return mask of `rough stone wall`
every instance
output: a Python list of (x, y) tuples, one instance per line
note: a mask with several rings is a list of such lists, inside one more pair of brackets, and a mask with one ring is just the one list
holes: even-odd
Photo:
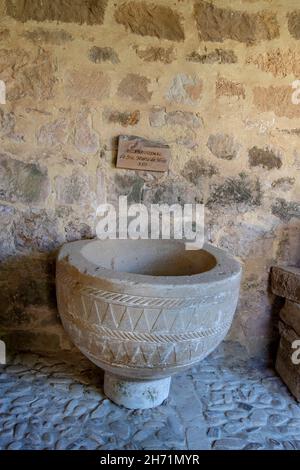
[[(64, 242), (93, 236), (95, 228), (95, 209), (100, 202), (116, 200), (120, 194), (128, 195), (129, 201), (160, 202), (205, 202), (207, 239), (216, 245), (226, 248), (245, 263), (239, 307), (229, 338), (246, 345), (250, 354), (261, 354), (275, 337), (273, 299), (268, 292), (268, 274), (270, 265), (280, 263), (300, 265), (300, 188), (298, 174), (300, 167), (300, 106), (292, 103), (292, 82), (300, 77), (300, 6), (296, 0), (215, 0), (211, 2), (192, 0), (123, 1), (103, 0), (49, 0), (42, 3), (38, 0), (0, 0), (0, 79), (7, 84), (7, 103), (0, 106), (1, 291), (0, 318), (2, 335), (13, 348), (55, 350), (70, 347), (57, 318), (55, 304), (54, 271), (55, 250)], [(171, 145), (172, 159), (169, 173), (164, 175), (115, 170), (116, 136), (126, 133), (166, 142)]]

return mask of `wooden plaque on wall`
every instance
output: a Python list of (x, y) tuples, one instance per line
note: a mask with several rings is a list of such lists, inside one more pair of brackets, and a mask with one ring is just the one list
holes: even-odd
[(148, 140), (135, 136), (119, 136), (117, 162), (116, 167), (118, 168), (162, 172), (168, 171), (169, 163), (171, 156), (170, 148), (168, 145)]

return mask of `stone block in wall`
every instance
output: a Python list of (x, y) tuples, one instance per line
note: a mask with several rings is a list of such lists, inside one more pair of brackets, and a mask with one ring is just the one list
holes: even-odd
[(64, 90), (66, 95), (69, 100), (75, 101), (77, 100), (98, 101), (109, 97), (110, 89), (110, 79), (106, 74), (99, 70), (87, 70), (85, 67), (84, 71), (75, 69), (67, 71), (65, 77)]
[(103, 47), (93, 46), (89, 51), (88, 56), (90, 61), (94, 63), (111, 62), (109, 63), (116, 64), (120, 62), (118, 55), (114, 49), (110, 47)]
[(173, 47), (164, 48), (159, 46), (149, 46), (144, 48), (134, 45), (133, 48), (139, 58), (145, 62), (160, 62), (166, 64), (170, 64), (176, 59), (176, 55), (175, 51)]
[(218, 98), (223, 97), (227, 97), (237, 99), (245, 99), (246, 95), (245, 87), (244, 84), (237, 81), (228, 80), (227, 78), (223, 77), (218, 77), (217, 81), (216, 82), (216, 97)]
[(299, 40), (300, 38), (300, 10), (295, 10), (287, 15), (288, 17), (288, 30), (292, 37)]
[(105, 109), (103, 113), (103, 119), (109, 124), (117, 124), (122, 126), (124, 127), (137, 125), (140, 120), (140, 112), (139, 110), (129, 111), (122, 111), (107, 109)]
[(258, 178), (253, 179), (248, 175), (244, 173), (240, 173), (238, 176), (228, 177), (226, 179), (220, 180), (217, 184), (213, 183), (210, 188), (210, 194), (206, 204), (209, 209), (216, 209), (221, 207), (225, 207), (229, 208), (238, 207), (240, 212), (242, 209), (243, 211), (260, 206), (262, 203), (263, 194), (260, 181)]
[(14, 223), (14, 239), (15, 247), (21, 252), (26, 253), (35, 251), (44, 252), (49, 252), (55, 249), (65, 241), (64, 235), (60, 226), (57, 211), (35, 208), (31, 208), (28, 210), (20, 211)]
[(142, 202), (148, 206), (151, 204), (179, 204), (181, 205), (187, 203), (201, 203), (203, 200), (203, 196), (201, 191), (189, 182), (182, 178), (173, 178), (173, 177), (166, 180), (160, 181), (156, 186), (155, 184), (144, 189), (143, 200)]
[(87, 0), (83, 1), (79, 0), (74, 0), (71, 2), (68, 0), (54, 0), (43, 2), (39, 0), (7, 0), (7, 14), (17, 20), (22, 22), (26, 22), (32, 20), (41, 22), (44, 21), (51, 21), (82, 24), (85, 23), (89, 25), (102, 24), (104, 19), (104, 14), (108, 0)]
[(300, 206), (299, 202), (295, 201), (288, 201), (282, 198), (276, 198), (272, 205), (271, 209), (273, 214), (284, 222), (286, 223), (290, 221), (292, 219), (299, 219), (300, 217)]
[(168, 6), (164, 6), (162, 1), (160, 5), (147, 2), (129, 1), (118, 6), (115, 12), (115, 20), (120, 24), (124, 25), (127, 31), (144, 36), (154, 36), (160, 39), (166, 39), (174, 41), (182, 41), (185, 37), (179, 14)]
[(50, 193), (50, 184), (47, 169), (43, 168), (39, 165), (34, 163), (27, 163), (14, 159), (13, 156), (5, 153), (0, 153), (0, 198), (8, 202), (17, 202), (33, 204), (41, 204), (46, 200)]
[(122, 79), (118, 87), (118, 91), (117, 92), (119, 97), (129, 99), (137, 102), (144, 103), (150, 101), (153, 92), (149, 90), (149, 86), (151, 81), (148, 77), (142, 76), (138, 74), (133, 73), (129, 73)]
[(43, 43), (58, 46), (62, 45), (68, 42), (73, 41), (73, 36), (68, 32), (62, 29), (47, 30), (40, 27), (30, 31), (25, 31), (22, 36), (26, 39), (35, 44), (39, 45)]
[(281, 297), (285, 297), (285, 298), (294, 302), (300, 303), (300, 268), (290, 266), (286, 267), (274, 266), (271, 270), (271, 289), (273, 293)]
[(275, 13), (263, 11), (255, 13), (249, 13), (245, 11), (234, 10), (227, 8), (220, 8), (207, 1), (198, 0), (194, 6), (194, 14), (200, 39), (206, 41), (212, 41), (223, 42), (226, 38), (248, 44), (252, 44), (258, 41), (265, 40), (270, 40), (279, 36), (279, 26)]
[(165, 96), (167, 100), (171, 103), (184, 104), (189, 105), (193, 105), (198, 104), (201, 98), (203, 89), (203, 81), (196, 76), (195, 75), (191, 76), (184, 73), (179, 73), (174, 76), (167, 92)]
[(165, 107), (155, 106), (151, 108), (149, 115), (149, 122), (152, 127), (174, 126), (178, 126), (179, 128), (183, 128), (198, 129), (204, 127), (203, 121), (199, 113), (195, 113), (187, 111), (180, 110), (172, 111), (167, 112)]
[(68, 176), (64, 176), (58, 175), (55, 180), (55, 185), (57, 197), (58, 204), (77, 204), (92, 203), (95, 198), (95, 185), (92, 177), (79, 170), (73, 170), (72, 174)]
[(52, 54), (41, 47), (37, 49), (27, 50), (19, 48), (9, 49), (0, 48), (0, 68), (1, 78), (6, 84), (6, 96), (8, 102), (17, 101), (26, 98), (30, 98), (36, 101), (48, 100), (55, 97), (55, 85), (57, 82), (57, 60)]
[(292, 328), (299, 336), (300, 338), (300, 304), (292, 301), (286, 300), (285, 304), (281, 311), (280, 312), (280, 317), (282, 321), (283, 322), (288, 326)]
[(260, 166), (265, 169), (270, 170), (275, 168), (279, 169), (282, 165), (282, 161), (280, 157), (274, 150), (267, 147), (265, 148), (258, 148), (257, 146), (253, 146), (253, 147), (249, 149), (249, 161), (250, 167), (255, 167)]
[(6, 13), (6, 0), (0, 0), (0, 19), (3, 15), (4, 17)]
[(218, 134), (211, 134), (208, 139), (207, 143), (207, 147), (208, 147), (212, 154), (218, 158), (226, 160), (231, 160), (237, 157), (238, 152), (240, 148), (240, 144), (236, 141), (232, 135), (226, 134), (216, 133)]
[(292, 90), (291, 85), (280, 85), (276, 86), (272, 85), (267, 87), (263, 86), (255, 86), (253, 89), (253, 100), (254, 104), (258, 110), (263, 113), (266, 112), (273, 112), (276, 116), (281, 117), (286, 117), (290, 119), (296, 118), (300, 118), (300, 107), (294, 104), (291, 98), (292, 94)]

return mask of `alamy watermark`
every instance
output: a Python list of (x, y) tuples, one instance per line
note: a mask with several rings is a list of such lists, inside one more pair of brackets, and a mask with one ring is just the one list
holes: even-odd
[(99, 239), (130, 239), (134, 240), (141, 239), (166, 239), (185, 240), (185, 249), (190, 250), (202, 248), (204, 241), (204, 205), (200, 204), (185, 204), (182, 206), (179, 204), (151, 204), (150, 207), (140, 203), (136, 203), (128, 205), (127, 196), (120, 196), (117, 209), (113, 204), (101, 204), (97, 209), (97, 216), (99, 219), (96, 226), (96, 234)]
[(0, 80), (0, 104), (6, 104), (6, 86), (4, 81), (2, 80)]
[(300, 339), (298, 340), (293, 341), (292, 345), (292, 349), (295, 349), (291, 357), (291, 360), (294, 365), (299, 365), (300, 363)]
[(295, 91), (292, 93), (292, 97), (291, 99), (293, 104), (298, 105), (300, 104), (300, 80), (296, 80), (292, 82), (292, 87)]
[(2, 365), (6, 364), (6, 346), (4, 342), (5, 341), (0, 340), (0, 365)]

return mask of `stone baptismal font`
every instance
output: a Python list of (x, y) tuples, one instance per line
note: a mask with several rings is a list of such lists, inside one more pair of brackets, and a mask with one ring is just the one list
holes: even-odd
[(241, 274), (241, 267), (239, 262), (222, 250), (206, 243), (201, 250), (185, 250), (185, 242), (172, 240), (85, 240), (68, 243), (61, 248), (57, 262), (56, 284), (59, 311), (64, 327), (74, 343), (84, 355), (105, 371), (104, 382), (104, 392), (115, 403), (134, 409), (158, 406), (167, 398), (172, 375), (190, 367), (201, 360), (216, 348), (226, 335), (231, 325), (238, 299)]

